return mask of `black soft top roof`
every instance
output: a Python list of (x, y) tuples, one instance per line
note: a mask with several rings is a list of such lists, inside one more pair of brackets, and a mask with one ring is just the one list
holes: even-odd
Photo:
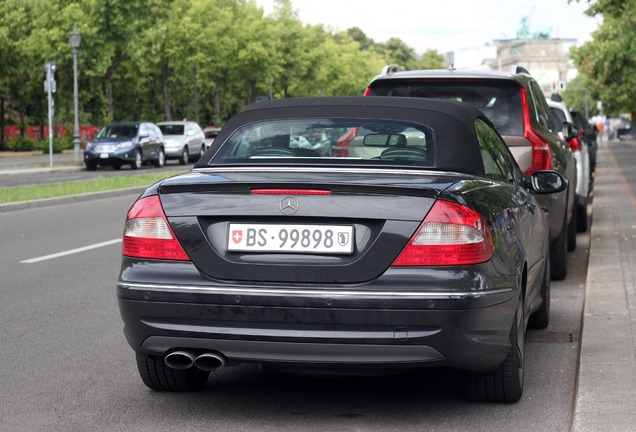
[(474, 122), (478, 118), (488, 124), (492, 124), (482, 112), (468, 104), (453, 101), (419, 98), (357, 96), (355, 97), (326, 97), (281, 99), (254, 103), (248, 106), (229, 120), (219, 134), (208, 153), (195, 164), (194, 168), (205, 168), (218, 149), (233, 132), (244, 125), (262, 121), (282, 119), (323, 118), (358, 118), (406, 121), (426, 125), (434, 129), (437, 146), (437, 169), (484, 174), (484, 169), (480, 149), (475, 131)]

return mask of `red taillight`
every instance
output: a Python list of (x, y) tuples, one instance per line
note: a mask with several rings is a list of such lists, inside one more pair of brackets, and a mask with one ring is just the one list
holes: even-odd
[(371, 92), (371, 88), (369, 86), (365, 91), (363, 96), (369, 96)]
[(581, 151), (582, 149), (582, 145), (581, 140), (577, 137), (575, 137), (571, 139), (568, 144), (570, 148), (574, 151)]
[(307, 189), (252, 189), (251, 192), (253, 194), (262, 194), (285, 195), (330, 195), (331, 192), (329, 190)]
[(527, 101), (527, 97), (525, 89), (521, 89), (523, 123), (524, 137), (529, 140), (532, 145), (532, 166), (527, 170), (526, 175), (529, 175), (533, 172), (539, 170), (548, 170), (552, 169), (551, 151), (549, 142), (544, 138), (538, 134), (531, 128), (530, 115)]
[(186, 262), (189, 258), (175, 237), (168, 223), (160, 201), (156, 194), (139, 200), (129, 210), (124, 229), (123, 248), (122, 252), (125, 256), (155, 259), (181, 260)]
[(475, 264), (487, 261), (491, 258), (493, 251), (493, 242), (485, 220), (481, 215), (469, 208), (460, 204), (439, 200), (433, 206), (418, 230), (407, 246), (393, 263), (394, 266), (437, 266)]

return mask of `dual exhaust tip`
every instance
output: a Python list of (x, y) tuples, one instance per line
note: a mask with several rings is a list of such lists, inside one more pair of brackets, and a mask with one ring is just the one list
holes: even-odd
[(209, 352), (198, 355), (187, 351), (174, 351), (167, 355), (164, 360), (165, 364), (172, 369), (183, 370), (195, 367), (201, 370), (211, 372), (220, 369), (226, 365), (226, 360), (223, 355)]

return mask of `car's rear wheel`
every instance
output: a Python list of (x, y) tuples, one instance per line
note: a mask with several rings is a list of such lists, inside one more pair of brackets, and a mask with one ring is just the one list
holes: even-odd
[(549, 323), (551, 287), (550, 286), (551, 275), (550, 268), (550, 262), (549, 251), (546, 260), (543, 279), (540, 294), (543, 299), (543, 302), (540, 308), (532, 314), (529, 318), (528, 326), (537, 329), (543, 329), (547, 327)]
[(565, 279), (567, 272), (567, 225), (565, 220), (560, 233), (550, 247), (550, 258), (551, 280), (561, 280)]
[(576, 208), (577, 212), (577, 232), (586, 232), (588, 229), (588, 225), (587, 202), (587, 198), (584, 204), (577, 204)]
[(204, 156), (204, 155), (206, 151), (205, 147), (203, 144), (200, 149), (198, 157), (199, 157), (199, 159)]
[(173, 369), (167, 366), (162, 357), (154, 356), (146, 356), (136, 353), (137, 365), (140, 376), (145, 385), (154, 390), (163, 391), (177, 391), (186, 392), (199, 390), (205, 386), (209, 373), (193, 367), (185, 370)]
[(189, 151), (187, 146), (185, 146), (183, 150), (179, 159), (179, 163), (182, 165), (184, 165), (188, 163), (189, 161)]
[(165, 153), (163, 148), (160, 148), (158, 151), (157, 159), (155, 161), (155, 167), (160, 168), (164, 166), (165, 164)]
[(131, 168), (134, 170), (140, 169), (143, 163), (141, 152), (139, 149), (135, 150), (134, 160), (132, 164), (131, 163)]
[(567, 251), (574, 251), (576, 248), (577, 221), (577, 215), (576, 204), (574, 210), (572, 213), (572, 217), (570, 222), (568, 225)]
[(523, 298), (520, 296), (517, 306), (514, 321), (509, 335), (510, 347), (505, 360), (493, 371), (484, 373), (470, 372), (464, 372), (464, 392), (467, 399), (478, 402), (504, 402), (511, 403), (516, 402), (520, 399), (523, 392), (524, 380), (525, 339)]

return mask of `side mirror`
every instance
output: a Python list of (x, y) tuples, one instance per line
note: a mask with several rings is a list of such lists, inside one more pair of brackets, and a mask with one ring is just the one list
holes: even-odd
[(533, 172), (530, 176), (529, 181), (532, 189), (537, 193), (542, 194), (557, 193), (565, 190), (568, 184), (568, 180), (560, 173), (556, 171), (541, 170)]

